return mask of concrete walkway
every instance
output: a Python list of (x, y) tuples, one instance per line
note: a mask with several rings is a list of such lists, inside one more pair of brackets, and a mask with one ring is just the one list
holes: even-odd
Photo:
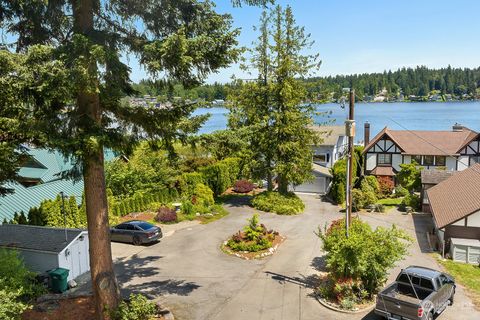
[[(233, 320), (256, 319), (378, 319), (371, 313), (350, 315), (333, 312), (321, 306), (312, 295), (311, 287), (319, 268), (324, 266), (320, 241), (314, 232), (320, 227), (342, 216), (337, 207), (322, 201), (318, 197), (301, 195), (306, 204), (306, 213), (296, 216), (279, 216), (267, 213), (260, 213), (260, 220), (269, 228), (277, 230), (287, 238), (274, 255), (261, 260), (248, 261), (224, 254), (219, 248), (222, 242), (246, 224), (247, 220), (255, 211), (242, 203), (233, 203), (226, 206), (230, 213), (227, 217), (206, 225), (194, 225), (178, 230), (155, 245), (139, 247), (116, 243), (112, 244), (117, 274), (125, 294), (132, 292), (140, 292), (158, 300), (171, 309), (177, 319)], [(394, 212), (384, 215), (366, 214), (361, 217), (374, 226), (388, 226), (395, 223), (420, 239), (421, 248), (418, 244), (411, 245), (411, 255), (392, 271), (391, 278), (395, 277), (400, 268), (413, 264), (439, 268), (434, 258), (425, 251), (422, 235), (429, 226), (428, 217), (405, 216)], [(480, 318), (480, 313), (474, 310), (469, 299), (465, 297), (460, 287), (454, 306), (449, 308), (439, 319), (471, 320)]]

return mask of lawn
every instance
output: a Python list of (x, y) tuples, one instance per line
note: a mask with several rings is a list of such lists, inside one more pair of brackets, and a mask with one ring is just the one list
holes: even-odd
[(398, 198), (389, 198), (379, 199), (377, 202), (377, 204), (382, 204), (384, 207), (386, 212), (387, 211), (388, 211), (399, 206), (404, 198), (400, 197)]
[(455, 278), (456, 282), (466, 287), (470, 297), (472, 298), (473, 302), (477, 308), (480, 307), (480, 269), (477, 265), (473, 265), (462, 263), (455, 262), (451, 260), (446, 260), (438, 259), (438, 262), (443, 266), (447, 273), (451, 274)]

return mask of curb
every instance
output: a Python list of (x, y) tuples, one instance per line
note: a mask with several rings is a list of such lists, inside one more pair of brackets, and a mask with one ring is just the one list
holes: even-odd
[(373, 304), (363, 309), (353, 311), (345, 310), (337, 308), (330, 304), (326, 302), (316, 294), (315, 297), (320, 304), (330, 310), (335, 311), (340, 313), (349, 314), (357, 314), (371, 311), (375, 306), (375, 303), (371, 303)]

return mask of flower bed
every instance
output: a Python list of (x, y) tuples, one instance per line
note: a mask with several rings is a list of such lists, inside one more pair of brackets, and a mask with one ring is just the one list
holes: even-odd
[(223, 243), (222, 248), (224, 252), (249, 260), (250, 259), (261, 258), (273, 254), (276, 250), (278, 246), (284, 239), (277, 231), (267, 229), (264, 224), (259, 224), (258, 214), (254, 214), (252, 218), (248, 219), (249, 224), (244, 227), (243, 231), (239, 231), (233, 235), (226, 241)]

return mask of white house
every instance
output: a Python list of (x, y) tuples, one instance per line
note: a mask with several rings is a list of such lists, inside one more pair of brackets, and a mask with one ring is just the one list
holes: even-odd
[(327, 193), (330, 183), (332, 177), (329, 171), (333, 164), (343, 156), (346, 150), (347, 144), (347, 139), (344, 126), (312, 126), (311, 129), (315, 131), (319, 136), (321, 140), (318, 144), (312, 146), (313, 155), (312, 162), (312, 173), (314, 176), (314, 181), (293, 187), (294, 191), (299, 192), (316, 193), (323, 194)]
[(438, 169), (459, 171), (463, 170), (476, 163), (480, 162), (480, 135), (476, 132), (460, 125), (456, 124), (451, 131), (394, 130), (392, 130), (386, 127), (381, 131), (369, 142), (366, 136), (369, 136), (369, 128), (365, 127), (365, 148), (363, 152), (365, 157), (365, 172), (370, 175), (389, 177), (393, 178), (400, 169), (400, 164), (407, 164), (414, 161), (425, 168), (430, 169)]
[(58, 228), (24, 225), (5, 224), (7, 225), (0, 225), (0, 248), (14, 249), (18, 251), (26, 266), (32, 271), (39, 273), (43, 273), (47, 271), (61, 267), (69, 270), (68, 280), (75, 279), (80, 275), (90, 270), (89, 255), (88, 232), (80, 229), (68, 229)]

